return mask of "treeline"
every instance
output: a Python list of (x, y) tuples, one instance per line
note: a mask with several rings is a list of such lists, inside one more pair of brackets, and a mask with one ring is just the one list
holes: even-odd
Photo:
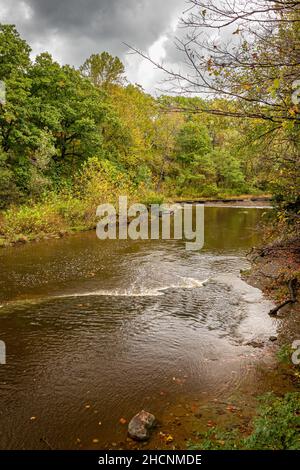
[(94, 223), (95, 206), (104, 201), (114, 201), (118, 194), (125, 194), (142, 202), (160, 201), (164, 198), (193, 197), (211, 197), (249, 193), (269, 192), (272, 185), (272, 164), (263, 158), (264, 146), (257, 146), (257, 138), (265, 129), (261, 120), (237, 120), (233, 117), (194, 112), (208, 105), (234, 113), (238, 106), (238, 102), (223, 99), (206, 101), (198, 97), (192, 98), (163, 96), (156, 99), (143, 91), (142, 87), (127, 83), (122, 62), (106, 52), (92, 55), (78, 70), (68, 65), (59, 65), (46, 51), (31, 61), (29, 45), (22, 39), (14, 26), (1, 24), (0, 29), (0, 80), (5, 84), (6, 96), (1, 98), (0, 109), (0, 206), (5, 212), (0, 221), (0, 237), (17, 237), (23, 233), (45, 233), (71, 227), (80, 229)]
[(213, 196), (221, 192), (247, 193), (255, 188), (267, 191), (267, 184), (260, 170), (251, 169), (244, 148), (244, 129), (229, 119), (201, 116), (191, 113), (167, 112), (166, 104), (175, 103), (177, 108), (196, 103), (200, 99), (168, 98), (155, 99), (143, 91), (140, 86), (127, 84), (122, 63), (105, 52), (91, 56), (79, 70), (67, 65), (61, 66), (47, 53), (42, 53), (32, 62), (30, 58), (30, 48), (12, 25), (0, 25), (0, 79), (6, 84), (6, 102), (0, 105), (0, 175), (1, 207), (26, 201), (30, 198), (38, 199), (47, 191), (58, 191), (63, 188), (71, 190), (79, 173), (87, 166), (91, 167), (93, 162), (103, 162), (114, 174), (119, 172), (131, 181), (134, 187), (141, 185), (152, 191), (173, 195)]

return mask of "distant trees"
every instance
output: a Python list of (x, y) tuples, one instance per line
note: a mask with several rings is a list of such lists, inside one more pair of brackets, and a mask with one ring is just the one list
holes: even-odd
[(245, 181), (245, 176), (243, 173), (241, 166), (241, 162), (233, 155), (225, 149), (219, 148), (212, 151), (209, 156), (212, 161), (214, 165), (215, 169), (216, 184), (218, 188), (224, 188), (236, 190), (238, 192), (243, 190), (243, 188), (246, 188)]
[[(152, 167), (152, 171), (156, 180), (156, 191), (162, 191), (162, 186), (166, 184), (166, 181), (176, 181), (175, 176), (178, 170), (178, 163), (176, 160), (176, 148), (178, 135), (185, 121), (184, 116), (179, 114), (169, 113), (158, 113), (154, 121), (153, 150)], [(163, 101), (163, 97), (160, 103)]]

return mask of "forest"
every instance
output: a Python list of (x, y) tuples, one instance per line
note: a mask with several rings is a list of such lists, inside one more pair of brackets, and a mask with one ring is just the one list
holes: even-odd
[[(299, 105), (293, 97), (298, 94), (294, 84), (299, 72), (299, 21), (294, 21), (298, 11), (293, 9), (288, 14), (291, 21), (278, 21), (272, 36), (257, 38), (252, 42), (243, 40), (236, 58), (226, 63), (226, 53), (217, 50), (199, 60), (199, 75), (206, 74), (205, 82), (212, 92), (216, 87), (219, 96), (205, 95), (203, 87), (188, 77), (179, 77), (181, 92), (154, 97), (148, 94), (138, 85), (127, 82), (124, 66), (120, 60), (106, 52), (95, 52), (77, 69), (69, 65), (61, 65), (45, 52), (32, 59), (29, 46), (13, 25), (0, 25), (0, 80), (5, 86), (5, 96), (0, 105), (0, 202), (1, 206), (0, 243), (29, 240), (48, 234), (56, 234), (88, 228), (95, 225), (95, 209), (100, 202), (113, 202), (119, 194), (127, 194), (134, 200), (149, 204), (157, 201), (224, 197), (252, 194), (271, 194), (280, 206), (282, 218), (294, 227), (298, 222), (299, 198)], [(193, 53), (191, 48), (184, 51), (192, 62)]]

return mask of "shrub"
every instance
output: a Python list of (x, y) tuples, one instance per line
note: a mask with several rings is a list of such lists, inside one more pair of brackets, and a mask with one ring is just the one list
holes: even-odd
[(33, 206), (22, 206), (18, 208), (13, 207), (5, 212), (1, 223), (0, 230), (1, 234), (13, 240), (18, 239), (19, 235), (29, 235), (47, 233), (55, 233), (61, 228), (62, 222), (57, 212), (53, 206), (44, 204), (37, 204)]
[(254, 421), (254, 430), (252, 434), (244, 440), (244, 445), (246, 449), (275, 450), (293, 450), (300, 449), (300, 392), (286, 394), (283, 398), (276, 397), (271, 393), (266, 395), (261, 398), (261, 404), (258, 417)]
[(101, 160), (95, 157), (89, 159), (85, 164), (75, 182), (75, 189), (80, 198), (84, 199), (90, 203), (95, 208), (101, 203), (115, 203), (120, 195), (126, 195), (130, 198), (134, 195), (136, 191), (128, 176), (117, 168), (114, 164), (106, 160)]
[(160, 205), (164, 203), (164, 196), (160, 194), (158, 194), (154, 192), (148, 191), (150, 192), (145, 191), (144, 195), (140, 198), (140, 201), (141, 203), (147, 205), (145, 206), (149, 206), (152, 204), (156, 204)]
[(212, 184), (204, 185), (201, 191), (201, 196), (206, 197), (212, 197), (217, 196), (220, 192), (220, 190), (215, 183)]

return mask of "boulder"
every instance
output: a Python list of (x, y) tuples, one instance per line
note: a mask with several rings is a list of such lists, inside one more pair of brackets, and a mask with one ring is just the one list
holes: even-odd
[(137, 441), (144, 441), (149, 439), (150, 435), (150, 430), (154, 427), (155, 421), (155, 416), (150, 413), (143, 410), (137, 414), (133, 417), (129, 423), (128, 428), (128, 433), (129, 437)]

